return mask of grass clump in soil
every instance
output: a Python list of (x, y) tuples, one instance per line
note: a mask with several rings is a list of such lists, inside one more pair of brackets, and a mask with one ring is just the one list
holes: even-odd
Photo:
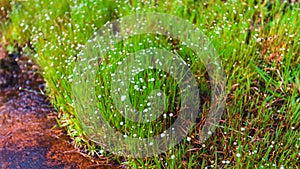
[[(209, 167), (218, 168), (222, 167), (239, 168), (277, 167), (282, 166), (286, 168), (299, 166), (299, 148), (300, 136), (299, 132), (300, 90), (300, 59), (299, 55), (300, 33), (300, 18), (299, 3), (292, 3), (275, 1), (226, 1), (175, 1), (124, 1), (62, 0), (18, 1), (10, 1), (11, 11), (7, 20), (1, 24), (5, 37), (3, 41), (12, 50), (21, 46), (23, 54), (33, 58), (43, 69), (42, 73), (47, 83), (47, 92), (53, 104), (59, 112), (58, 121), (61, 127), (65, 127), (70, 135), (74, 140), (74, 145), (88, 149), (90, 155), (111, 160), (135, 168), (141, 167), (152, 168), (195, 168)], [(199, 128), (195, 127), (185, 140), (169, 151), (163, 154), (149, 158), (137, 159), (116, 156), (103, 150), (100, 146), (92, 142), (86, 137), (75, 111), (71, 90), (73, 70), (80, 52), (89, 38), (107, 22), (133, 13), (147, 11), (168, 13), (183, 18), (196, 25), (210, 40), (218, 52), (227, 76), (227, 98), (225, 111), (216, 131), (206, 142), (198, 143)], [(131, 48), (138, 49), (153, 47), (163, 47), (172, 51), (182, 48), (179, 53), (184, 60), (194, 66), (193, 72), (199, 79), (198, 83), (201, 89), (204, 102), (200, 110), (207, 113), (209, 106), (209, 85), (202, 62), (194, 62), (194, 55), (186, 48), (168, 40), (168, 38), (154, 35), (137, 36), (120, 43), (125, 47), (119, 49), (116, 53), (130, 52)], [(151, 125), (139, 126), (130, 123), (130, 126), (141, 127), (132, 133), (130, 128), (122, 126), (123, 119), (119, 116), (114, 116), (115, 112), (108, 112), (99, 103), (99, 112), (105, 112), (112, 125), (121, 130), (128, 131), (128, 135), (149, 136)], [(165, 82), (171, 85), (165, 90), (172, 91), (176, 96), (176, 84), (172, 80)], [(97, 96), (107, 94), (108, 88), (96, 88)], [(168, 121), (160, 121), (161, 128), (155, 128), (157, 133), (167, 127)], [(160, 72), (144, 72), (151, 78), (159, 78)], [(105, 81), (100, 71), (99, 86)], [(139, 74), (135, 79), (144, 78), (146, 74)], [(104, 98), (104, 104), (110, 104), (109, 98)], [(141, 104), (138, 100), (133, 99), (136, 105)], [(149, 85), (158, 89), (162, 83), (157, 86)], [(148, 127), (147, 133), (141, 130)], [(133, 45), (126, 48), (125, 44)]]

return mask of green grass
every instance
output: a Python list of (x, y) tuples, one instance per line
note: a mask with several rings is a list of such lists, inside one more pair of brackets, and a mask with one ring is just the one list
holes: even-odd
[[(299, 147), (300, 141), (299, 127), (300, 115), (300, 33), (300, 5), (279, 2), (231, 1), (226, 2), (215, 0), (204, 2), (196, 2), (188, 0), (172, 2), (153, 1), (148, 3), (132, 0), (128, 2), (101, 0), (97, 1), (87, 0), (58, 0), (20, 1), (11, 1), (11, 9), (8, 19), (0, 23), (4, 37), (2, 41), (10, 50), (19, 46), (23, 47), (23, 56), (34, 58), (42, 68), (42, 73), (47, 83), (47, 93), (59, 113), (58, 121), (61, 127), (65, 127), (70, 135), (74, 140), (74, 145), (89, 150), (90, 155), (134, 168), (202, 168), (206, 167), (219, 168), (277, 168), (281, 166), (293, 168), (299, 166), (300, 151)], [(198, 143), (199, 127), (195, 127), (188, 136), (191, 140), (185, 139), (178, 145), (171, 150), (163, 154), (149, 158), (137, 159), (117, 156), (102, 150), (102, 147), (89, 140), (79, 122), (72, 99), (72, 73), (80, 52), (90, 37), (107, 22), (136, 12), (151, 11), (168, 13), (183, 18), (196, 25), (211, 41), (218, 53), (227, 76), (227, 98), (225, 111), (215, 133), (204, 143)], [(164, 48), (180, 55), (186, 62), (192, 64), (191, 68), (199, 84), (205, 102), (201, 108), (203, 112), (207, 112), (210, 104), (209, 99), (209, 86), (203, 65), (191, 51), (179, 42), (168, 40), (168, 37), (152, 35), (142, 35), (133, 37), (120, 44), (118, 51), (130, 52), (151, 47)], [(172, 121), (171, 117), (150, 124), (142, 125), (130, 122), (126, 122), (116, 110), (112, 110), (107, 106), (113, 102), (108, 97), (110, 93), (110, 71), (97, 71), (98, 85), (105, 88), (96, 87), (97, 96), (105, 99), (99, 99), (99, 112), (106, 116), (111, 125), (133, 137), (143, 137), (158, 133), (165, 129)], [(174, 79), (170, 78), (162, 78), (159, 83), (138, 83), (147, 87), (144, 93), (134, 91), (134, 85), (130, 87), (132, 102), (135, 107), (141, 104), (139, 98), (148, 96), (153, 89), (161, 89), (166, 82), (165, 92), (170, 92), (168, 106), (168, 110), (175, 108), (174, 98), (178, 93)], [(159, 79), (162, 72), (149, 70), (137, 75), (135, 81), (144, 77)], [(113, 57), (102, 65), (119, 62), (125, 56), (111, 53)], [(162, 127), (153, 127), (154, 123)], [(133, 44), (132, 47), (123, 44)], [(116, 68), (115, 63), (111, 70)], [(136, 128), (133, 133), (132, 126)]]

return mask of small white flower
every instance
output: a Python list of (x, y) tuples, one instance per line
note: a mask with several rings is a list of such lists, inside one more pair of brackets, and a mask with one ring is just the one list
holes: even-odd
[(134, 89), (138, 91), (139, 90), (139, 86), (138, 85), (134, 85)]
[(149, 82), (154, 82), (155, 80), (155, 78), (152, 78), (147, 81)]
[(163, 114), (163, 117), (166, 118), (167, 118), (167, 114)]
[(241, 156), (241, 154), (237, 153), (236, 156), (238, 158), (242, 157)]
[(257, 38), (257, 42), (261, 42), (262, 39), (261, 38)]
[(191, 138), (189, 137), (187, 137), (187, 141), (191, 141)]
[(161, 96), (163, 94), (160, 92), (156, 94), (158, 95), (156, 96)]
[(241, 131), (245, 131), (245, 127), (244, 129), (242, 126)]
[(121, 100), (122, 102), (126, 100), (126, 95), (122, 95), (124, 96), (121, 96)]
[(175, 159), (175, 155), (173, 155), (172, 154), (171, 159)]

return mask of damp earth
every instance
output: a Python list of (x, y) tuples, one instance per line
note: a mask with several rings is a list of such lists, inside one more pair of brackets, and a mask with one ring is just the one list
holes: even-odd
[(38, 72), (39, 68), (29, 58), (25, 57), (12, 55), (8, 56), (0, 46), (0, 134), (0, 168), (76, 168), (117, 168), (116, 166), (99, 164), (96, 160), (93, 160), (87, 157), (72, 145), (72, 140), (68, 137), (63, 129), (56, 127), (56, 121), (57, 113), (43, 93), (45, 82)]

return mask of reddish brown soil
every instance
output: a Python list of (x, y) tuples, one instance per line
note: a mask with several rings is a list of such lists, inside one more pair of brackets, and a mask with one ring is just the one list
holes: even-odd
[[(56, 125), (55, 119), (56, 115), (55, 111), (50, 105), (47, 99), (40, 91), (43, 90), (44, 82), (42, 78), (37, 72), (37, 66), (33, 65), (28, 58), (21, 57), (17, 60), (18, 74), (16, 74), (11, 82), (6, 87), (0, 87), (0, 168), (27, 168), (117, 168), (111, 165), (100, 165), (86, 157), (72, 146), (70, 138), (66, 136), (65, 132), (61, 129), (52, 127)], [(0, 47), (0, 59), (8, 58)]]

